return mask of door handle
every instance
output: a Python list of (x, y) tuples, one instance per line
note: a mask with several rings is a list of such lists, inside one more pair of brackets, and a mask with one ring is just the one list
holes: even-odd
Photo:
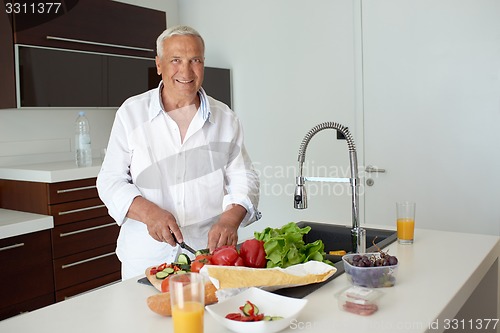
[(365, 172), (370, 173), (384, 173), (387, 171), (384, 169), (379, 169), (371, 165), (369, 165), (365, 168)]

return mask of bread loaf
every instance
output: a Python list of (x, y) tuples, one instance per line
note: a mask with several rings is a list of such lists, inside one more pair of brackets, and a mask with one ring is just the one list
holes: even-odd
[[(151, 296), (147, 298), (147, 304), (150, 309), (154, 312), (163, 316), (171, 316), (172, 314), (171, 304), (170, 297), (170, 292), (166, 292), (164, 293), (159, 293)], [(210, 282), (205, 283), (205, 305), (213, 304), (217, 302), (216, 291), (215, 286)]]

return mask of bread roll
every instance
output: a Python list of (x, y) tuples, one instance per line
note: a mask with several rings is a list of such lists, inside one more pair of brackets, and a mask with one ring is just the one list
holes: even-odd
[[(170, 296), (170, 292), (163, 293), (159, 293), (151, 296), (147, 298), (147, 304), (150, 309), (154, 312), (163, 316), (171, 316), (172, 314)], [(205, 283), (205, 305), (216, 303), (218, 301), (215, 293), (216, 289), (214, 285), (210, 282)]]

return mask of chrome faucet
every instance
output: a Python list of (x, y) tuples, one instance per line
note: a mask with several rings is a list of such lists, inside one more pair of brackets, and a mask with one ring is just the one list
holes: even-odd
[[(356, 150), (353, 138), (347, 127), (335, 122), (324, 122), (312, 128), (306, 135), (302, 141), (299, 150), (298, 160), (299, 164), (299, 176), (296, 177), (296, 186), (294, 196), (294, 207), (297, 209), (303, 209), (307, 208), (307, 199), (306, 190), (304, 186), (306, 181), (321, 182), (331, 182), (350, 183), (352, 190), (352, 227), (351, 231), (352, 245), (352, 249), (354, 253), (366, 253), (366, 230), (360, 227), (359, 216), (359, 184), (357, 158)], [(349, 151), (351, 178), (314, 177), (303, 177), (303, 165), (305, 160), (305, 156), (308, 144), (314, 135), (325, 129), (334, 129), (340, 132), (346, 139)]]

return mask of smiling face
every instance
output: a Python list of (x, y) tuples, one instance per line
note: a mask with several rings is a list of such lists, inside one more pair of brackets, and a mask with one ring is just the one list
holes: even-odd
[(192, 104), (199, 105), (197, 93), (202, 84), (204, 76), (204, 49), (202, 41), (199, 37), (191, 35), (175, 35), (166, 39), (163, 44), (163, 52), (161, 58), (156, 57), (156, 65), (158, 74), (162, 76), (163, 85), (162, 96), (163, 103), (167, 111)]

